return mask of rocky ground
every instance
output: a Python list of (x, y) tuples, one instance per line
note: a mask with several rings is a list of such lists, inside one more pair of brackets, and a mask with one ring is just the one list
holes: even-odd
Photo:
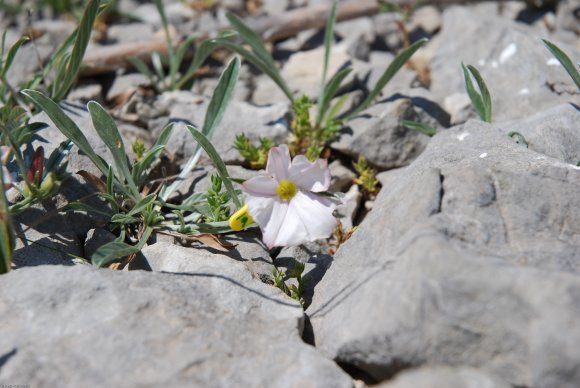
[[(361, 387), (576, 387), (580, 385), (580, 167), (580, 92), (540, 39), (555, 41), (576, 63), (580, 60), (580, 2), (565, 0), (537, 9), (516, 1), (421, 6), (405, 19), (398, 13), (384, 13), (337, 23), (330, 73), (349, 62), (355, 68), (343, 93), (352, 104), (374, 85), (406, 37), (431, 39), (383, 90), (382, 99), (347, 124), (340, 136), (329, 145), (334, 190), (347, 192), (348, 203), (339, 210), (343, 225), (359, 227), (332, 257), (323, 242), (268, 252), (256, 230), (225, 236), (238, 247), (225, 254), (202, 246), (186, 247), (159, 235), (144, 248), (131, 270), (96, 269), (85, 262), (99, 245), (114, 238), (103, 226), (103, 220), (78, 214), (58, 215), (37, 224), (44, 213), (90, 193), (92, 189), (74, 173), (54, 199), (17, 217), (19, 237), (13, 260), (14, 270), (0, 278), (0, 316), (4, 329), (0, 339), (0, 383), (39, 387), (184, 386)], [(147, 77), (121, 66), (115, 72), (83, 76), (63, 104), (97, 151), (105, 155), (104, 144), (96, 135), (84, 103), (96, 99), (111, 109), (128, 144), (137, 137), (149, 145), (170, 119), (184, 119), (200, 124), (221, 67), (216, 57), (190, 91), (156, 93), (147, 87)], [(281, 144), (289, 134), (291, 107), (272, 81), (245, 63), (231, 104), (212, 141), (235, 177), (251, 177), (232, 142), (241, 131), (253, 139), (268, 135)], [(317, 96), (323, 56), (321, 29), (306, 30), (271, 45), (289, 85), (298, 93)], [(225, 0), (211, 10), (195, 9), (193, 1), (166, 1), (168, 18), (177, 32), (212, 31), (225, 23), (224, 10), (274, 15), (296, 7), (316, 5), (324, 1), (290, 0), (251, 2)], [(118, 7), (139, 16), (142, 21), (110, 25), (90, 47), (86, 56), (105, 45), (150, 41), (159, 36), (160, 20), (150, 1), (121, 0)], [(16, 82), (34, 72), (37, 51), (44, 60), (75, 26), (65, 19), (41, 13), (32, 24), (43, 34), (19, 53), (9, 78)], [(304, 261), (309, 278), (304, 307), (272, 286), (272, 263), (284, 268), (293, 259)], [(488, 85), (493, 101), (493, 123), (481, 122), (466, 93), (460, 63), (476, 65)], [(362, 154), (379, 172), (382, 189), (376, 198), (365, 196), (356, 184), (352, 164)], [(175, 132), (167, 148), (177, 160), (191, 153), (196, 143), (185, 130)], [(25, 17), (5, 15), (0, 24), (10, 42), (16, 40), (26, 25)], [(35, 140), (49, 151), (65, 138), (51, 125)], [(191, 190), (206, 190), (212, 166), (205, 162), (192, 177)], [(416, 120), (438, 129), (433, 138), (401, 126), (401, 120)], [(69, 171), (95, 170), (75, 148), (70, 157)], [(515, 130), (524, 136), (527, 145), (508, 136)], [(51, 122), (43, 113), (32, 120)]]

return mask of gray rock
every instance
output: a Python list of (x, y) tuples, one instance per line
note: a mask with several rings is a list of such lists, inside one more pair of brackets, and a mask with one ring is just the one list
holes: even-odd
[(436, 33), (441, 27), (442, 20), (441, 19), (441, 12), (435, 5), (425, 5), (427, 6), (422, 6), (413, 11), (408, 24), (407, 25), (407, 29), (411, 34), (420, 35), (425, 35), (430, 36)]
[[(0, 286), (3, 297), (0, 303), (0, 316), (5, 327), (11, 334), (0, 339), (4, 362), (0, 374), (1, 381), (24, 381), (34, 387), (60, 387), (160, 386), (180, 387), (197, 386), (281, 386), (350, 387), (353, 381), (333, 363), (319, 354), (314, 348), (303, 343), (299, 335), (303, 315), (301, 307), (272, 287), (253, 280), (244, 266), (227, 259), (218, 258), (200, 263), (197, 274), (182, 275), (150, 273), (141, 271), (121, 272), (94, 269), (87, 266), (24, 268), (3, 276)], [(248, 373), (249, 368), (260, 372)]]
[(442, 387), (451, 388), (509, 388), (512, 386), (497, 378), (470, 367), (459, 367), (453, 368), (447, 367), (435, 366), (409, 370), (398, 374), (394, 380), (377, 385), (377, 387), (384, 388), (438, 388)]
[(328, 191), (335, 192), (343, 192), (347, 190), (352, 184), (354, 179), (356, 178), (356, 174), (351, 170), (343, 165), (339, 160), (335, 160), (328, 165), (329, 169), (331, 173), (331, 184)]
[[(284, 142), (289, 133), (288, 128), (289, 124), (286, 118), (288, 111), (287, 104), (279, 103), (270, 106), (260, 107), (243, 102), (232, 101), (227, 108), (221, 123), (217, 126), (211, 141), (225, 163), (241, 164), (243, 160), (238, 151), (233, 148), (235, 138), (237, 134), (243, 133), (255, 143), (259, 137), (269, 137), (276, 143)], [(201, 129), (206, 112), (209, 100), (204, 98), (201, 103), (194, 104), (177, 102), (171, 108), (169, 120), (190, 123)], [(174, 131), (167, 147), (178, 155), (191, 155), (196, 144), (194, 139), (184, 125), (179, 125)]]
[(127, 43), (153, 39), (154, 29), (151, 24), (141, 23), (130, 23), (128, 24), (115, 24), (110, 26), (107, 30), (107, 39), (115, 43)]
[(580, 134), (578, 130), (580, 127), (580, 113), (577, 108), (569, 104), (563, 104), (536, 114), (522, 121), (508, 122), (499, 124), (506, 135), (512, 132), (518, 132), (523, 135), (530, 149), (545, 155), (559, 160), (566, 163), (577, 164), (580, 159)]
[(376, 104), (364, 111), (357, 117), (349, 121), (347, 129), (338, 140), (331, 143), (332, 148), (355, 158), (362, 154), (368, 162), (380, 169), (396, 168), (407, 164), (419, 155), (429, 141), (429, 137), (416, 131), (410, 130), (400, 124), (401, 120), (421, 121), (410, 99), (403, 98), (395, 101)]
[(78, 86), (71, 90), (67, 97), (68, 101), (77, 102), (82, 104), (86, 104), (90, 101), (96, 101), (102, 104), (103, 102), (102, 93), (103, 95), (102, 85), (97, 83), (87, 84)]
[(399, 13), (390, 12), (388, 13), (380, 13), (372, 17), (376, 37), (375, 42), (375, 49), (386, 50), (393, 52), (397, 52), (404, 44), (400, 28), (399, 23), (403, 22), (402, 17)]
[[(320, 91), (320, 84), (322, 76), (324, 57), (324, 48), (321, 47), (313, 50), (297, 52), (291, 55), (281, 72), (283, 78), (291, 89), (294, 95), (306, 95), (312, 98), (316, 98)], [(333, 46), (329, 59), (327, 80), (350, 61), (346, 46)], [(258, 82), (252, 96), (254, 103), (261, 104), (267, 103), (271, 104), (278, 101), (276, 94), (273, 94), (273, 89), (278, 87), (272, 81), (268, 82)], [(345, 84), (354, 81), (352, 73), (342, 82)]]
[[(544, 46), (539, 38), (547, 36), (529, 26), (452, 6), (443, 13), (443, 28), (430, 44), (436, 49), (432, 64), (431, 79), (431, 91), (442, 101), (448, 96), (465, 90), (463, 74), (460, 67), (461, 63), (474, 65), (481, 73), (490, 91), (492, 99), (494, 121), (500, 121), (520, 119), (547, 108), (569, 102), (580, 103), (580, 95), (572, 80), (557, 61)], [(555, 42), (573, 58), (580, 57), (580, 52), (568, 46)]]
[(118, 97), (122, 95), (126, 95), (136, 90), (140, 86), (145, 86), (150, 84), (150, 80), (144, 74), (138, 73), (130, 73), (116, 76), (114, 81), (110, 88), (107, 92), (106, 99), (109, 101), (111, 101)]
[(575, 387), (580, 384), (580, 350), (574, 345), (580, 341), (580, 330), (572, 323), (580, 320), (577, 297), (580, 293), (580, 219), (576, 209), (580, 208), (580, 170), (574, 166), (532, 151), (513, 142), (499, 128), (477, 121), (469, 121), (464, 125), (437, 134), (420, 157), (382, 189), (371, 212), (353, 235), (338, 251), (331, 266), (315, 289), (313, 301), (307, 311), (313, 326), (315, 342), (319, 348), (339, 362), (359, 368), (379, 380), (384, 380), (401, 370), (426, 364), (473, 367), (501, 378), (514, 386)]
[(344, 203), (337, 207), (335, 214), (341, 223), (343, 228), (343, 229), (347, 230), (352, 227), (353, 227), (356, 215), (361, 203), (362, 199), (362, 195), (357, 185), (352, 185), (349, 190), (345, 194), (344, 199)]
[(290, 4), (290, 0), (262, 0), (261, 10), (270, 15), (283, 13), (289, 8)]
[(580, 1), (576, 0), (565, 0), (558, 2), (557, 6), (555, 26), (559, 29), (574, 32), (576, 36), (580, 35)]
[(15, 230), (16, 234), (16, 242), (13, 253), (12, 260), (12, 265), (13, 269), (25, 267), (47, 265), (63, 265), (68, 266), (83, 263), (83, 254), (81, 246), (77, 236), (73, 231), (56, 231), (38, 227), (27, 229), (27, 224), (19, 224), (19, 228)]
[(147, 246), (141, 252), (143, 262), (136, 267), (162, 272), (185, 273), (192, 273), (199, 270), (200, 262), (215, 260), (219, 258), (229, 258), (244, 264), (254, 277), (271, 282), (272, 278), (272, 260), (266, 248), (261, 241), (258, 231), (254, 230), (237, 233), (230, 236), (219, 236), (223, 241), (235, 245), (234, 249), (228, 252), (222, 252), (202, 244), (193, 243), (194, 247), (187, 247), (161, 242)]

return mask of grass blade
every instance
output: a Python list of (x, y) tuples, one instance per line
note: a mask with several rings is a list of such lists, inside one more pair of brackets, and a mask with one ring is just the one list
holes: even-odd
[(21, 92), (25, 95), (43, 110), (53, 122), (57, 128), (81, 150), (84, 154), (88, 156), (91, 160), (103, 174), (107, 174), (108, 168), (107, 164), (95, 152), (82, 132), (74, 122), (73, 120), (69, 118), (55, 102), (38, 91), (28, 89)]
[(94, 101), (90, 101), (87, 105), (95, 129), (107, 147), (111, 152), (119, 177), (125, 180), (136, 200), (141, 197), (130, 172), (123, 141), (116, 125), (112, 118), (101, 105)]
[(243, 205), (235, 191), (225, 165), (223, 161), (207, 137), (193, 126), (187, 125), (187, 128), (198, 143), (206, 152), (216, 168), (229, 194), (237, 208), (240, 209)]
[[(487, 89), (478, 71), (472, 66), (465, 66), (463, 63), (461, 64), (464, 75), (466, 90), (471, 101), (475, 109), (483, 121), (491, 122), (491, 103)], [(476, 91), (471, 78), (470, 74), (473, 74), (481, 90), (481, 94)], [(474, 69), (476, 74), (472, 73)], [(482, 85), (483, 85), (484, 90), (481, 89)]]
[(0, 165), (0, 184), (2, 185), (0, 188), (0, 259), (0, 275), (10, 271), (11, 267), (12, 254), (14, 246), (14, 236), (11, 218), (3, 184), (4, 180), (2, 169)]
[(67, 61), (63, 63), (61, 69), (66, 69), (55, 81), (53, 85), (53, 91), (52, 95), (54, 100), (62, 100), (72, 85), (80, 68), (84, 54), (88, 45), (93, 25), (100, 8), (100, 0), (90, 0), (84, 12), (79, 25), (71, 55)]
[[(228, 104), (231, 99), (236, 82), (239, 74), (240, 66), (240, 59), (236, 56), (228, 65), (220, 77), (207, 109), (202, 130), (204, 138), (211, 138), (215, 128), (221, 120)], [(162, 201), (166, 201), (173, 192), (183, 181), (195, 166), (201, 154), (201, 148), (203, 145), (198, 142), (192, 156), (184, 167), (176, 180), (169, 186), (163, 188), (159, 195)]]
[(424, 123), (416, 122), (414, 121), (404, 120), (400, 122), (402, 123), (401, 124), (406, 127), (420, 132), (430, 137), (431, 137), (436, 134), (436, 129), (435, 129), (428, 125)]
[(474, 77), (478, 85), (478, 87), (481, 93), (482, 100), (484, 111), (485, 117), (484, 121), (491, 122), (492, 116), (492, 106), (491, 97), (488, 89), (484, 81), (479, 72), (474, 66), (468, 65), (467, 67), (470, 72)]
[(5, 77), (7, 72), (11, 66), (14, 59), (18, 51), (23, 44), (29, 40), (31, 40), (29, 38), (25, 36), (26, 37), (22, 37), (16, 42), (12, 45), (7, 54), (5, 62), (3, 63), (2, 70), (0, 77), (3, 78)]
[(366, 109), (381, 92), (394, 75), (399, 71), (415, 52), (428, 41), (425, 37), (414, 43), (398, 54), (391, 63), (367, 97), (358, 107), (349, 114), (347, 118), (349, 118), (359, 113), (363, 110)]
[(276, 65), (271, 55), (266, 48), (260, 36), (251, 29), (240, 19), (232, 13), (227, 13), (226, 16), (232, 26), (252, 49), (258, 58), (266, 65), (272, 68), (276, 68)]
[(317, 118), (316, 122), (319, 124), (322, 120), (323, 115), (323, 111), (321, 110), (323, 103), (325, 91), (326, 78), (327, 76), (329, 59), (333, 41), (335, 24), (336, 22), (337, 4), (338, 4), (337, 0), (334, 0), (330, 14), (327, 23), (325, 31), (324, 40), (324, 55), (323, 70), (320, 87), (320, 92), (318, 98), (318, 107)]
[(348, 67), (341, 70), (334, 75), (329, 81), (322, 93), (323, 98), (319, 100), (318, 114), (317, 119), (317, 124), (321, 123), (330, 105), (331, 100), (333, 99), (337, 92), (344, 79), (352, 72), (352, 68)]
[(212, 96), (207, 109), (202, 130), (203, 134), (208, 137), (211, 137), (215, 128), (222, 118), (226, 108), (230, 101), (236, 84), (238, 79), (240, 68), (240, 59), (236, 56), (228, 65), (220, 77)]
[(580, 73), (572, 61), (565, 52), (564, 52), (557, 46), (553, 43), (547, 40), (542, 39), (543, 43), (552, 54), (562, 65), (571, 77), (575, 83), (580, 90)]
[(219, 38), (216, 42), (230, 50), (237, 53), (257, 67), (261, 71), (269, 76), (274, 81), (292, 103), (294, 99), (293, 95), (288, 86), (279, 73), (278, 68), (274, 66), (270, 66), (262, 61), (259, 57), (255, 55), (246, 49), (228, 40)]

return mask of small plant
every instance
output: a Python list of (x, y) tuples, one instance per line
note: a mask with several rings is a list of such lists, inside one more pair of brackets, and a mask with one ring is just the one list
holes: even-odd
[[(93, 265), (103, 266), (123, 257), (128, 264), (155, 231), (166, 232), (174, 235), (194, 238), (205, 233), (222, 233), (229, 230), (227, 219), (230, 203), (239, 209), (243, 205), (238, 197), (239, 192), (235, 191), (222, 161), (208, 139), (223, 116), (226, 107), (231, 98), (234, 86), (239, 73), (240, 61), (235, 57), (223, 72), (208, 107), (202, 132), (191, 126), (186, 127), (198, 143), (196, 150), (177, 180), (168, 185), (163, 182), (159, 187), (154, 187), (148, 176), (163, 150), (173, 129), (173, 124), (167, 125), (151, 149), (144, 152), (142, 146), (134, 144), (133, 148), (139, 156), (133, 164), (129, 164), (121, 136), (113, 119), (98, 103), (91, 101), (87, 105), (95, 129), (109, 150), (113, 160), (111, 167), (90, 146), (82, 131), (62, 110), (55, 102), (38, 91), (28, 90), (22, 92), (49, 116), (59, 130), (77, 146), (92, 162), (104, 176), (104, 180), (87, 172), (78, 172), (97, 188), (99, 196), (107, 202), (111, 211), (107, 215), (110, 219), (109, 228), (119, 236), (116, 240), (100, 247), (92, 256)], [(207, 193), (193, 193), (179, 204), (171, 203), (169, 198), (195, 166), (203, 147), (216, 166), (220, 178), (212, 177), (212, 186)], [(65, 207), (64, 211), (86, 211), (101, 212), (81, 203), (71, 203)], [(223, 183), (227, 193), (221, 191)], [(200, 212), (201, 207), (208, 211)]]
[[(162, 55), (158, 53), (151, 54), (152, 72), (145, 62), (136, 57), (130, 57), (129, 60), (134, 67), (148, 78), (152, 86), (159, 92), (170, 90), (178, 90), (189, 86), (204, 62), (214, 49), (214, 45), (208, 41), (203, 42), (197, 47), (195, 56), (186, 71), (182, 74), (178, 73), (182, 67), (188, 50), (193, 46), (196, 36), (189, 36), (174, 49), (173, 38), (169, 29), (169, 25), (162, 0), (155, 0), (154, 2), (160, 16), (166, 40), (167, 55)], [(232, 35), (228, 33), (219, 35), (226, 37)]]
[(353, 162), (353, 166), (358, 175), (358, 177), (354, 179), (354, 183), (360, 185), (362, 188), (364, 193), (368, 195), (374, 195), (378, 192), (379, 188), (378, 189), (379, 182), (376, 178), (376, 170), (369, 166), (364, 156), (360, 155), (356, 163)]
[[(478, 70), (474, 67), (470, 65), (465, 66), (462, 62), (461, 67), (462, 65), (466, 88), (468, 95), (474, 107), (482, 120), (491, 124), (492, 118), (492, 106), (490, 93), (485, 83)], [(476, 91), (472, 81), (471, 77), (475, 78), (480, 92)]]
[(349, 67), (341, 69), (327, 81), (328, 65), (332, 46), (338, 1), (334, 1), (325, 30), (324, 45), (323, 73), (320, 84), (320, 91), (316, 104), (316, 113), (314, 117), (310, 117), (309, 109), (312, 105), (310, 97), (296, 97), (279, 71), (271, 55), (266, 48), (261, 38), (237, 17), (230, 13), (227, 17), (231, 25), (239, 36), (249, 47), (248, 49), (231, 41), (231, 36), (224, 36), (207, 41), (207, 48), (212, 45), (224, 47), (239, 54), (245, 59), (271, 78), (291, 102), (294, 114), (293, 133), (289, 143), (293, 154), (306, 153), (310, 160), (316, 159), (329, 141), (339, 133), (344, 121), (348, 120), (370, 106), (379, 95), (385, 86), (407, 61), (427, 40), (422, 39), (414, 43), (398, 54), (363, 101), (349, 112), (339, 117), (338, 113), (346, 99), (339, 99), (334, 105), (330, 104), (336, 96), (345, 79), (353, 69)]
[(237, 135), (234, 144), (234, 148), (239, 152), (242, 157), (248, 161), (252, 169), (262, 169), (266, 164), (268, 151), (274, 145), (272, 140), (268, 138), (260, 138), (258, 146), (254, 145), (249, 138), (245, 136), (246, 135), (242, 133)]
[[(295, 260), (295, 264), (287, 277), (285, 272), (274, 266), (272, 268), (272, 272), (274, 279), (274, 285), (286, 294), (303, 305), (305, 302), (303, 297), (305, 285), (308, 281), (308, 278), (302, 276), (305, 268), (305, 264)], [(292, 284), (287, 285), (287, 280), (295, 278), (298, 285)]]

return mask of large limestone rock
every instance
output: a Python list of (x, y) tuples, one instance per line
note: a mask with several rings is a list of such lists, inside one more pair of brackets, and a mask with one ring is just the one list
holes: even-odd
[(499, 377), (515, 386), (546, 387), (577, 387), (580, 383), (580, 340), (578, 296), (580, 292), (580, 170), (573, 165), (521, 146), (508, 137), (502, 129), (477, 121), (468, 121), (465, 125), (439, 133), (432, 139), (424, 153), (408, 167), (388, 177), (372, 211), (352, 237), (339, 250), (324, 277), (315, 288), (313, 301), (307, 312), (312, 323), (316, 345), (336, 361), (359, 368), (378, 380), (384, 380), (407, 368), (427, 364), (470, 366)]
[[(493, 121), (499, 121), (521, 119), (544, 109), (566, 102), (574, 101), (580, 104), (580, 95), (572, 80), (561, 65), (543, 45), (541, 38), (552, 39), (547, 32), (524, 24), (496, 17), (485, 10), (473, 10), (463, 7), (452, 7), (444, 12), (442, 30), (430, 44), (430, 50), (434, 53), (431, 70), (431, 91), (440, 98), (442, 103), (449, 97), (456, 93), (465, 93), (465, 88), (461, 62), (473, 65), (480, 71), (490, 91), (493, 105)], [(556, 42), (572, 58), (580, 58), (580, 52), (571, 46)]]
[(59, 266), (23, 268), (2, 276), (0, 280), (0, 315), (6, 335), (0, 337), (1, 360), (0, 382), (25, 382), (35, 387), (58, 387), (167, 386), (174, 387), (213, 386), (350, 387), (353, 381), (333, 363), (319, 354), (314, 348), (303, 343), (299, 335), (303, 315), (301, 307), (274, 288), (253, 280), (245, 267), (230, 260), (217, 258), (214, 262), (204, 261), (197, 272), (184, 275), (149, 273), (141, 271), (123, 272), (96, 269), (86, 266), (65, 267)]

